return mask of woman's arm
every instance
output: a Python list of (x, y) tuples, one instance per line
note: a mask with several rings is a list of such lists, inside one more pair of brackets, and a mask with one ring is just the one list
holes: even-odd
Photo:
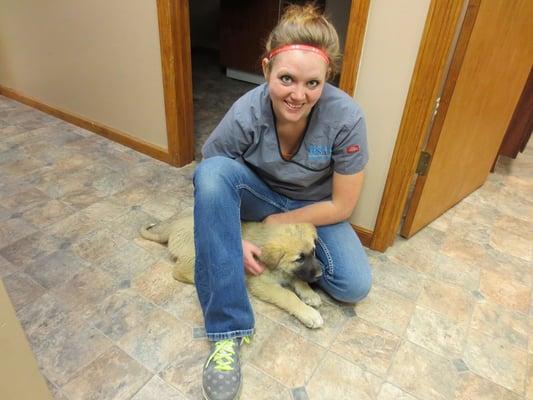
[(358, 201), (364, 178), (364, 172), (362, 171), (355, 174), (345, 175), (333, 172), (332, 196), (331, 200), (319, 202), (291, 211), (271, 215), (263, 221), (267, 223), (293, 223), (306, 222), (314, 224), (316, 226), (333, 224), (348, 219), (352, 213)]

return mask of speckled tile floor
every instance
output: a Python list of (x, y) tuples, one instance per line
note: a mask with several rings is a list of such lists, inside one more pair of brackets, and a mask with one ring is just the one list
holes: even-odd
[[(165, 247), (138, 238), (137, 231), (143, 224), (167, 218), (192, 202), (191, 176), (193, 165), (178, 170), (129, 149), (6, 98), (0, 96), (0, 273), (40, 366), (56, 399), (131, 399), (135, 400), (200, 399), (201, 368), (209, 346), (198, 334), (203, 321), (193, 287), (174, 281)], [(368, 298), (354, 307), (338, 304), (325, 297), (321, 310), (326, 322), (323, 329), (311, 331), (273, 306), (254, 300), (258, 331), (251, 345), (243, 349), (244, 377), (243, 400), (280, 399), (311, 400), (369, 399), (384, 400), (533, 399), (533, 309), (531, 301), (533, 233), (533, 150), (531, 146), (516, 160), (501, 160), (485, 185), (407, 242), (401, 238), (384, 254), (368, 251), (374, 270), (374, 286)], [(208, 111), (218, 105), (201, 102), (210, 96), (196, 93), (196, 128), (211, 129), (214, 123)], [(194, 87), (218, 91), (217, 79), (204, 78)]]

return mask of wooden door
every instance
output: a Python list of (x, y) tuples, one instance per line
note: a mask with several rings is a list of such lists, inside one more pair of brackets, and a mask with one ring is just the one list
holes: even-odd
[(278, 20), (280, 9), (279, 0), (254, 1), (244, 0), (221, 0), (220, 53), (220, 62), (225, 67), (256, 74), (262, 74), (261, 63), (261, 56), (264, 51), (264, 46), (267, 36)]
[(441, 105), (430, 132), (426, 150), (432, 157), (426, 174), (417, 178), (411, 202), (401, 232), (402, 236), (409, 237), (478, 188), (485, 182), (527, 78), (533, 59), (533, 0), (483, 0), (470, 2), (474, 7), (469, 7), (440, 101)]
[[(221, 13), (220, 44), (221, 48), (220, 61), (223, 66), (245, 72), (253, 73), (262, 75), (261, 58), (264, 52), (265, 44), (270, 32), (277, 23), (282, 12), (289, 4), (304, 4), (308, 0), (221, 0)], [(319, 0), (314, 3), (323, 11), (325, 7), (325, 0)]]

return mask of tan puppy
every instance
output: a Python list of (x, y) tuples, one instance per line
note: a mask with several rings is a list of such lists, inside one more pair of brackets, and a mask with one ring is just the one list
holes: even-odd
[[(316, 228), (311, 224), (265, 224), (253, 222), (242, 222), (242, 237), (261, 248), (260, 262), (266, 266), (265, 272), (257, 276), (247, 274), (247, 284), (249, 292), (256, 297), (279, 307), (293, 315), (309, 328), (320, 328), (323, 324), (323, 320), (319, 312), (313, 308), (321, 304), (321, 297), (309, 287), (308, 282), (316, 281), (322, 274), (321, 265), (315, 256), (315, 241), (317, 237)], [(143, 238), (161, 243), (168, 243), (169, 252), (176, 260), (173, 275), (175, 279), (187, 283), (194, 283), (194, 264), (195, 260), (194, 237), (194, 227), (192, 210), (188, 209), (177, 217), (142, 229), (140, 233)], [(294, 292), (285, 287), (292, 287)]]

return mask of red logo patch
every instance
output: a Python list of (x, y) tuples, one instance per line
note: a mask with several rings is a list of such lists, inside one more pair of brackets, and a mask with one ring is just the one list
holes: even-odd
[(353, 144), (355, 145), (351, 145), (346, 148), (346, 152), (349, 154), (356, 153), (360, 151), (360, 146), (357, 144)]

